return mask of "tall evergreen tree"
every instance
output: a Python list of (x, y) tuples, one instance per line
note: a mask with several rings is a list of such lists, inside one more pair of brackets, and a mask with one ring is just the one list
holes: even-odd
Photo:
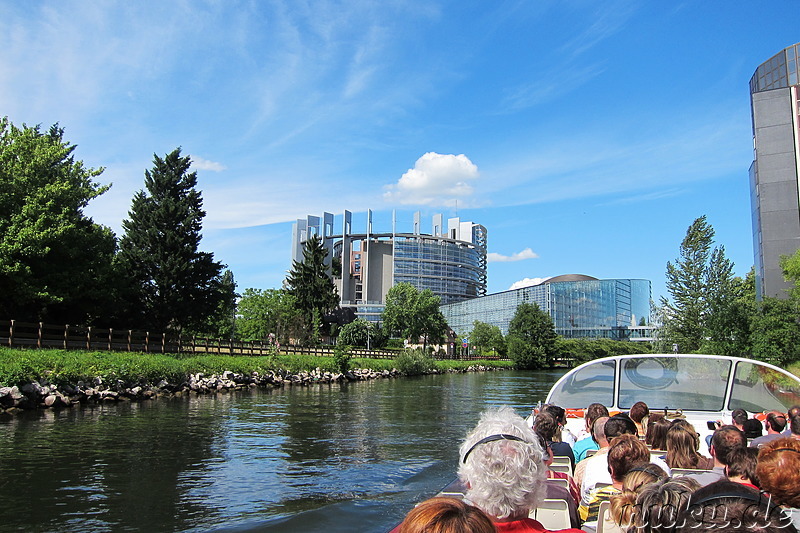
[(130, 314), (137, 323), (154, 331), (193, 329), (200, 330), (209, 317), (215, 313), (222, 298), (221, 281), (222, 265), (213, 259), (213, 253), (199, 251), (203, 216), (201, 193), (197, 189), (197, 172), (189, 172), (191, 158), (182, 156), (179, 148), (162, 158), (154, 154), (154, 168), (145, 171), (145, 191), (140, 191), (134, 196), (128, 218), (122, 223), (125, 233), (120, 242), (119, 262), (130, 284)]
[(296, 300), (296, 307), (305, 314), (308, 326), (313, 340), (317, 340), (323, 317), (337, 307), (338, 299), (335, 286), (332, 279), (328, 273), (327, 253), (319, 236), (315, 235), (305, 242), (302, 262), (294, 261), (286, 280), (288, 291)]
[(93, 180), (104, 171), (85, 167), (82, 162), (74, 158), (75, 146), (64, 140), (64, 130), (56, 124), (44, 132), (38, 127), (16, 127), (6, 118), (0, 118), (0, 317), (8, 319), (86, 324), (105, 316), (112, 307), (111, 267), (117, 241), (109, 228), (96, 224), (82, 212), (89, 201), (104, 193), (109, 187), (100, 185)]
[(710, 252), (715, 232), (706, 220), (705, 215), (696, 219), (689, 228), (680, 246), (680, 256), (675, 263), (668, 262), (666, 272), (666, 288), (673, 300), (662, 297), (661, 302), (666, 319), (670, 322), (668, 329), (671, 335), (670, 341), (678, 344), (680, 351), (687, 353), (698, 350), (705, 334), (704, 323), (708, 311), (707, 290), (707, 270)]

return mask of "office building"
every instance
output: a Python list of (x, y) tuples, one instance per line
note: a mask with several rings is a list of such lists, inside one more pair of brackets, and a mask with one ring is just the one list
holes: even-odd
[(331, 260), (333, 277), (340, 297), (340, 306), (355, 308), (357, 316), (374, 321), (379, 320), (388, 290), (397, 283), (408, 282), (420, 290), (429, 289), (441, 298), (442, 303), (456, 302), (485, 295), (487, 278), (487, 229), (481, 225), (461, 220), (457, 217), (448, 219), (446, 228), (442, 214), (432, 216), (430, 233), (422, 233), (420, 213), (415, 212), (411, 232), (396, 232), (396, 215), (393, 213), (392, 232), (377, 232), (373, 230), (372, 212), (368, 210), (365, 228), (361, 231), (353, 231), (351, 211), (344, 211), (341, 220), (341, 233), (334, 233), (335, 216), (329, 213), (297, 220), (293, 227), (292, 260), (302, 261), (304, 242), (313, 235), (320, 236)]
[(798, 63), (799, 43), (783, 50), (758, 67), (750, 81), (754, 159), (750, 169), (751, 201), (756, 289), (758, 297), (786, 297), (790, 284), (784, 281), (780, 263), (781, 256), (792, 255), (800, 246), (800, 200), (798, 182), (800, 171), (800, 81)]
[(450, 327), (460, 335), (466, 335), (471, 331), (475, 320), (498, 326), (505, 336), (508, 332), (508, 327), (520, 303), (538, 304), (539, 308), (549, 313), (554, 323), (556, 333), (566, 338), (607, 338), (617, 340), (652, 340), (652, 328), (650, 320), (651, 281), (640, 279), (599, 279), (583, 275), (564, 275), (548, 279), (540, 284), (493, 294), (461, 302), (442, 305), (441, 309)]

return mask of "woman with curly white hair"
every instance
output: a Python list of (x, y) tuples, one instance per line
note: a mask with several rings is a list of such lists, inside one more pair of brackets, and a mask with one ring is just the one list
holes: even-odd
[[(539, 532), (546, 531), (540, 523), (530, 518), (529, 514), (543, 499), (546, 487), (546, 468), (543, 461), (543, 451), (533, 430), (508, 406), (492, 408), (483, 413), (478, 424), (467, 436), (460, 449), (459, 477), (467, 488), (466, 499), (489, 515), (500, 532)], [(578, 529), (568, 529), (563, 531), (579, 533)]]

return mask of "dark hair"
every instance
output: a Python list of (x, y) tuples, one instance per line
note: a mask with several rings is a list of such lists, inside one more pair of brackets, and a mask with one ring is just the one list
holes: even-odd
[(754, 418), (752, 418), (745, 421), (743, 425), (744, 430), (746, 438), (751, 439), (756, 438), (762, 436), (763, 432), (763, 427), (761, 422)]
[(630, 418), (636, 423), (641, 423), (643, 418), (649, 415), (649, 409), (646, 403), (639, 401), (634, 404), (630, 409), (629, 414)]
[(541, 412), (536, 416), (533, 428), (535, 432), (543, 437), (547, 441), (554, 441), (554, 436), (558, 430), (558, 426), (555, 417), (548, 412)]
[(756, 471), (758, 454), (759, 452), (758, 448), (746, 447), (747, 448), (736, 449), (731, 452), (728, 457), (729, 461), (726, 470), (728, 477), (742, 477), (748, 480), (752, 484), (760, 487)]
[(778, 412), (773, 411), (768, 414), (766, 420), (770, 427), (773, 431), (782, 432), (786, 427), (787, 420), (785, 415)]
[(744, 409), (738, 408), (733, 411), (731, 416), (734, 423), (738, 425), (744, 426), (744, 423), (749, 419), (748, 413)]
[(555, 419), (557, 423), (564, 425), (566, 424), (566, 413), (565, 409), (561, 407), (554, 404), (547, 404), (542, 407), (542, 412), (546, 412), (551, 414)]
[(696, 490), (690, 499), (689, 505), (678, 518), (679, 532), (696, 532), (700, 530), (731, 531), (746, 530), (767, 533), (793, 533), (797, 531), (791, 521), (778, 506), (772, 503), (769, 497), (743, 485), (725, 480), (721, 480)]
[(609, 419), (605, 424), (604, 429), (606, 437), (610, 442), (613, 438), (625, 434), (637, 435), (636, 425), (627, 415), (619, 414), (609, 418)]
[(793, 435), (800, 435), (800, 415), (795, 415), (797, 416), (792, 417), (790, 421), (790, 430)]
[(788, 413), (789, 418), (793, 418), (800, 415), (800, 405), (794, 405), (789, 409), (787, 415)]
[(711, 445), (714, 449), (714, 454), (717, 460), (724, 465), (729, 465), (729, 456), (733, 450), (747, 447), (747, 442), (744, 433), (733, 425), (726, 425), (716, 430), (712, 437)]
[(666, 450), (666, 445), (667, 433), (671, 426), (670, 421), (663, 417), (659, 419), (653, 420), (651, 415), (651, 421), (648, 422), (648, 425), (646, 437), (646, 442), (653, 450)]
[(604, 416), (609, 416), (609, 413), (607, 407), (600, 403), (592, 403), (586, 409), (584, 417), (587, 423), (587, 427), (591, 428), (596, 420)]
[(634, 516), (635, 532), (640, 533), (670, 533), (674, 531), (677, 524), (677, 517), (686, 508), (692, 493), (700, 487), (699, 482), (689, 477), (678, 477), (672, 479), (668, 478), (651, 484), (641, 489), (636, 499), (636, 512)]
[(496, 530), (492, 520), (480, 509), (459, 500), (450, 498), (432, 498), (421, 503), (409, 512), (399, 528), (400, 533), (457, 533), (465, 531), (480, 533), (488, 533)]

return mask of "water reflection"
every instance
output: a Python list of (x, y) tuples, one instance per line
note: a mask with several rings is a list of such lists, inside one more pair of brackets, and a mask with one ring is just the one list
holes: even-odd
[(385, 531), (399, 520), (416, 500), (433, 494), (454, 477), (459, 443), (486, 405), (509, 404), (524, 415), (536, 401), (542, 398), (561, 373), (500, 373), (437, 376), (271, 391), (259, 391), (60, 411), (50, 411), (0, 418), (0, 484), (5, 498), (0, 513), (2, 531), (61, 531), (68, 529), (87, 531), (319, 531)]

